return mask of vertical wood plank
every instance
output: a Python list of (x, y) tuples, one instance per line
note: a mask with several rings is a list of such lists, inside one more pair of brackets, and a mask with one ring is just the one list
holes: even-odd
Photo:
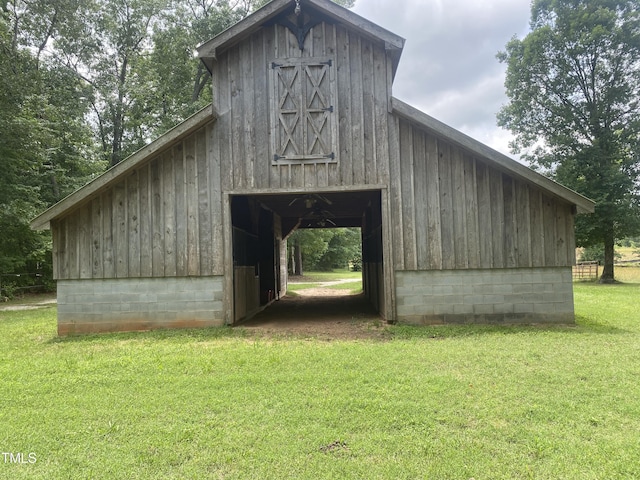
[(566, 243), (568, 264), (572, 266), (576, 264), (576, 251), (575, 228), (575, 218), (573, 213), (571, 207), (567, 207), (568, 209), (565, 220), (566, 220), (567, 244)]
[(61, 279), (60, 268), (60, 246), (62, 241), (61, 232), (61, 222), (52, 219), (50, 225), (52, 237), (52, 271), (53, 279), (56, 280)]
[(556, 243), (556, 266), (568, 266), (572, 264), (571, 258), (567, 256), (567, 233), (566, 229), (567, 225), (566, 218), (570, 213), (564, 205), (554, 202), (556, 205), (556, 236), (557, 234)]
[(517, 227), (517, 266), (523, 268), (532, 267), (531, 252), (531, 222), (530, 213), (529, 190), (529, 185), (522, 182), (516, 182), (516, 197), (517, 213), (516, 217)]
[(440, 188), (439, 158), (438, 143), (435, 137), (428, 135), (426, 139), (426, 183), (427, 201), (426, 205), (427, 213), (427, 238), (429, 265), (429, 269), (443, 269), (442, 233), (441, 225)]
[(480, 268), (480, 251), (478, 225), (478, 181), (476, 175), (476, 161), (466, 153), (463, 158), (464, 172), (465, 205), (466, 215), (465, 221), (466, 225), (468, 267), (474, 269)]
[(544, 258), (545, 266), (551, 267), (557, 264), (556, 252), (557, 248), (556, 213), (556, 208), (555, 201), (547, 195), (543, 195), (543, 207), (544, 229)]
[(375, 146), (374, 151), (374, 164), (376, 165), (377, 179), (378, 184), (388, 184), (389, 180), (389, 145), (387, 145), (389, 118), (387, 112), (389, 99), (387, 97), (387, 69), (388, 67), (386, 53), (380, 48), (374, 47), (374, 73), (373, 77), (374, 101), (374, 110), (373, 114), (374, 128), (373, 132), (374, 136), (373, 141)]
[(545, 257), (544, 253), (545, 239), (543, 207), (543, 200), (541, 192), (536, 189), (531, 189), (529, 194), (530, 212), (531, 257), (533, 267), (543, 267), (545, 264)]
[(66, 217), (58, 221), (57, 226), (58, 238), (58, 249), (57, 254), (58, 278), (61, 279), (70, 279), (69, 270), (69, 258), (68, 254), (69, 248), (69, 235), (68, 228), (69, 222), (69, 217)]
[(364, 174), (363, 181), (367, 184), (375, 184), (377, 181), (377, 169), (375, 151), (375, 124), (376, 122), (374, 114), (375, 94), (373, 72), (374, 74), (373, 45), (367, 41), (362, 43), (362, 59), (363, 111), (362, 115), (363, 119), (363, 166)]
[(389, 216), (391, 227), (391, 235), (393, 258), (393, 264), (396, 270), (405, 270), (404, 257), (404, 220), (402, 214), (403, 194), (401, 186), (400, 157), (400, 124), (403, 123), (398, 117), (389, 115), (390, 126), (388, 131), (390, 180), (389, 199)]
[[(275, 24), (270, 30), (272, 34), (270, 37), (273, 41), (272, 47), (275, 53), (273, 59), (276, 60), (283, 58), (285, 54), (283, 39), (282, 28)], [(268, 105), (273, 112), (277, 111), (277, 96), (278, 86), (277, 82), (279, 81), (273, 73), (270, 64), (267, 65), (269, 69), (268, 73), (271, 83), (268, 87), (274, 99)], [(281, 188), (281, 177), (286, 166), (272, 165), (270, 168), (270, 188)], [(276, 134), (278, 127), (277, 120), (272, 117), (272, 124), (270, 129), (271, 133), (271, 140), (270, 142), (271, 148), (268, 161), (271, 165), (271, 160), (276, 152), (277, 135)], [(267, 51), (267, 60), (269, 63), (269, 51)]]
[(117, 278), (126, 278), (128, 275), (128, 253), (127, 214), (126, 187), (125, 181), (118, 183), (114, 188), (114, 227), (115, 231), (114, 246), (115, 272)]
[(264, 30), (261, 30), (254, 35), (252, 47), (253, 57), (253, 82), (254, 102), (253, 109), (254, 113), (255, 145), (254, 174), (256, 187), (263, 189), (270, 188), (270, 167), (271, 161), (269, 153), (270, 149), (269, 128), (271, 122), (269, 106), (269, 87), (267, 50), (272, 44), (270, 35), (266, 35)]
[[(231, 120), (231, 132), (230, 136), (231, 144), (231, 155), (229, 159), (233, 164), (233, 176), (231, 186), (232, 189), (245, 188), (246, 170), (246, 159), (244, 153), (244, 114), (243, 91), (242, 85), (243, 77), (241, 59), (244, 48), (240, 46), (235, 46), (230, 49), (228, 53), (229, 63), (229, 82), (231, 106), (230, 112)], [(246, 41), (244, 43), (240, 45), (246, 45)]]
[(152, 235), (152, 245), (151, 249), (152, 261), (152, 271), (151, 275), (154, 277), (163, 277), (165, 272), (164, 266), (165, 262), (164, 227), (165, 223), (163, 195), (163, 168), (164, 162), (162, 156), (157, 158), (152, 162), (150, 167), (151, 173), (151, 197), (152, 205), (151, 209)]
[(352, 142), (353, 183), (361, 186), (365, 181), (364, 122), (363, 87), (362, 41), (360, 36), (352, 35), (349, 42), (350, 52), (350, 61), (351, 73), (350, 71), (351, 83), (347, 91), (351, 94), (352, 118), (351, 132)]
[[(336, 60), (336, 67), (332, 69), (333, 73), (330, 78), (330, 91), (335, 92), (334, 99), (335, 104), (334, 106), (338, 116), (333, 120), (332, 133), (335, 137), (336, 141), (336, 145), (337, 163), (327, 164), (327, 170), (328, 176), (327, 181), (327, 185), (335, 186), (340, 185), (341, 173), (341, 164), (343, 160), (341, 153), (342, 151), (341, 142), (343, 138), (340, 127), (342, 115), (341, 95), (339, 89), (339, 76), (340, 68), (347, 68), (340, 63), (339, 54), (340, 50), (337, 43), (337, 26), (323, 23), (325, 35), (325, 54), (333, 56)], [(320, 182), (318, 186), (323, 186)]]
[(187, 209), (185, 167), (185, 152), (184, 145), (182, 143), (175, 145), (172, 151), (174, 170), (175, 196), (175, 220), (176, 246), (175, 250), (176, 266), (176, 276), (187, 276), (187, 255), (188, 251), (187, 224)]
[[(236, 157), (236, 161), (244, 163), (244, 178), (242, 178), (240, 185), (244, 188), (255, 188), (256, 137), (256, 130), (255, 126), (258, 121), (265, 123), (268, 119), (261, 119), (256, 117), (255, 105), (256, 105), (256, 91), (254, 87), (254, 79), (255, 73), (253, 67), (253, 58), (255, 54), (254, 42), (246, 41), (241, 44), (240, 51), (240, 69), (238, 73), (241, 77), (241, 86), (240, 97), (242, 100), (242, 118), (241, 116), (242, 133), (240, 140), (242, 144), (241, 157)], [(263, 86), (260, 90), (264, 90)]]
[(163, 191), (164, 195), (163, 199), (164, 225), (164, 245), (165, 249), (164, 254), (164, 276), (169, 277), (175, 277), (177, 272), (176, 251), (176, 192), (173, 153), (170, 151), (164, 155), (163, 162)]
[(395, 268), (392, 252), (393, 248), (392, 231), (392, 221), (390, 213), (390, 204), (389, 193), (386, 189), (382, 189), (381, 194), (381, 211), (382, 233), (383, 265), (382, 263), (382, 285), (383, 290), (382, 295), (384, 299), (384, 318), (390, 322), (395, 321), (396, 305)]
[(492, 242), (493, 262), (492, 268), (505, 268), (504, 247), (504, 201), (502, 175), (499, 171), (489, 169), (490, 187), (491, 222), (484, 234), (490, 237)]
[(452, 197), (453, 193), (451, 175), (451, 148), (449, 144), (439, 139), (438, 140), (439, 164), (440, 192), (440, 213), (442, 244), (442, 269), (453, 269), (455, 265), (454, 230), (453, 227), (454, 223), (453, 212), (453, 202)]
[(140, 168), (139, 179), (140, 205), (139, 209), (140, 217), (140, 243), (141, 247), (140, 254), (140, 276), (147, 278), (152, 277), (152, 252), (153, 242), (151, 228), (152, 217), (151, 196), (150, 173), (150, 163)]
[(503, 174), (504, 221), (504, 255), (505, 267), (509, 268), (513, 268), (517, 266), (517, 254), (516, 250), (517, 242), (517, 226), (516, 211), (514, 188), (514, 181), (510, 176)]
[(79, 238), (78, 233), (78, 219), (77, 215), (70, 215), (67, 219), (66, 249), (68, 260), (68, 278), (74, 279), (79, 278), (79, 261), (78, 242)]
[(317, 182), (318, 178), (317, 171), (317, 164), (314, 163), (310, 164), (304, 164), (302, 169), (303, 173), (303, 184), (306, 189), (312, 189), (317, 188)]
[(104, 278), (103, 258), (103, 237), (104, 239), (103, 224), (102, 197), (99, 196), (91, 201), (91, 220), (92, 250), (91, 260), (92, 262), (92, 278), (96, 279), (100, 279)]
[(110, 189), (101, 196), (102, 202), (102, 209), (103, 213), (102, 217), (103, 223), (102, 229), (103, 233), (103, 270), (104, 278), (116, 278), (116, 272), (115, 245), (114, 246), (116, 224), (114, 215), (115, 213), (114, 207), (115, 203), (114, 194), (114, 190)]
[(92, 278), (92, 239), (91, 228), (92, 224), (91, 217), (91, 205), (87, 204), (79, 209), (75, 215), (78, 219), (77, 228), (77, 236), (76, 240), (78, 247), (78, 262), (79, 278), (84, 279)]
[(140, 242), (140, 213), (139, 208), (140, 204), (139, 195), (139, 172), (135, 169), (129, 176), (126, 181), (126, 202), (127, 206), (126, 210), (127, 214), (127, 239), (128, 261), (127, 275), (132, 278), (140, 277), (140, 257), (141, 253)]
[(405, 269), (414, 270), (417, 268), (416, 248), (416, 232), (415, 227), (416, 217), (415, 202), (414, 179), (414, 166), (412, 126), (406, 122), (401, 122), (400, 139), (400, 166), (402, 197), (403, 198), (402, 209), (402, 215), (404, 220), (403, 229), (404, 252), (405, 256), (404, 261)]
[(414, 185), (416, 225), (416, 244), (417, 270), (425, 270), (429, 268), (428, 231), (428, 201), (427, 186), (426, 155), (426, 141), (424, 133), (416, 130), (413, 131), (414, 154)]
[(186, 230), (187, 238), (186, 247), (187, 257), (186, 274), (190, 276), (195, 276), (200, 275), (200, 250), (198, 230), (199, 230), (199, 206), (198, 175), (196, 161), (196, 133), (185, 139), (184, 144), (185, 177), (186, 191)]
[(485, 269), (492, 268), (493, 264), (492, 227), (491, 211), (492, 211), (490, 183), (490, 175), (489, 170), (485, 164), (476, 160), (476, 168), (478, 208), (478, 238), (480, 261), (480, 267)]
[(213, 275), (223, 275), (225, 271), (223, 215), (222, 196), (220, 145), (219, 137), (221, 132), (216, 123), (207, 127), (207, 151), (210, 158), (209, 162), (211, 166), (210, 171), (210, 190), (212, 225), (212, 255), (211, 262)]
[[(287, 57), (295, 58), (303, 56), (303, 52), (300, 51), (297, 38), (289, 29), (285, 29), (285, 35), (287, 51)], [(305, 40), (304, 48), (308, 51), (309, 47), (308, 45), (309, 39), (308, 34)]]
[(196, 133), (196, 153), (197, 185), (198, 224), (199, 264), (200, 274), (204, 276), (212, 275), (213, 237), (211, 211), (211, 196), (210, 177), (207, 144), (207, 134), (210, 130), (206, 127)]
[(337, 59), (338, 93), (340, 108), (338, 113), (339, 117), (339, 136), (340, 154), (339, 158), (340, 168), (340, 185), (348, 185), (353, 184), (353, 147), (352, 122), (351, 85), (352, 81), (350, 65), (351, 61), (350, 54), (351, 49), (349, 32), (342, 26), (337, 26), (337, 42), (338, 48)]
[(318, 164), (316, 169), (317, 179), (317, 187), (323, 188), (329, 186), (329, 180), (330, 172), (329, 174), (330, 167), (330, 163), (325, 163), (321, 164)]
[(224, 237), (223, 242), (223, 260), (224, 269), (223, 273), (224, 277), (224, 286), (223, 295), (225, 324), (229, 325), (233, 323), (235, 318), (234, 303), (234, 273), (232, 224), (231, 213), (230, 198), (229, 194), (223, 193), (221, 197), (222, 201), (222, 221)]
[(230, 69), (229, 52), (220, 60), (220, 86), (219, 90), (220, 106), (219, 116), (216, 123), (220, 133), (218, 139), (220, 146), (221, 170), (221, 180), (222, 190), (229, 190), (233, 189), (233, 181), (235, 164), (231, 145), (232, 131), (232, 117)]
[(288, 184), (283, 183), (284, 178), (281, 176), (281, 187), (285, 185), (290, 188), (304, 188), (304, 164), (289, 164), (289, 172), (290, 176), (287, 178), (289, 182)]
[(466, 211), (466, 199), (463, 157), (462, 151), (457, 147), (452, 147), (451, 150), (452, 198), (453, 230), (454, 245), (455, 269), (464, 269), (468, 268), (468, 245), (466, 225), (467, 212)]
[(308, 55), (310, 57), (316, 57), (324, 55), (324, 29), (325, 23), (323, 22), (313, 27), (309, 33), (309, 36), (311, 40), (309, 44)]

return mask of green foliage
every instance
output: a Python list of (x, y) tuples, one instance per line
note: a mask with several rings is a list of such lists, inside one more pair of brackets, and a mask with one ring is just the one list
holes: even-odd
[[(580, 256), (580, 261), (597, 261), (601, 265), (603, 264), (605, 259), (604, 254), (604, 249), (602, 245), (592, 245), (594, 246), (585, 247), (582, 252)], [(614, 255), (616, 259), (620, 259), (622, 255), (615, 253)]]
[[(93, 151), (91, 132), (83, 119), (88, 107), (82, 82), (70, 72), (41, 57), (41, 45), (47, 41), (52, 25), (51, 20), (35, 21), (40, 16), (50, 13), (47, 5), (40, 3), (9, 2), (2, 8), (0, 26), (0, 172), (0, 275), (35, 272), (37, 264), (46, 264), (50, 271), (50, 236), (46, 233), (37, 233), (30, 230), (28, 223), (39, 211), (63, 198), (102, 169), (102, 165), (92, 162)], [(3, 281), (3, 289), (8, 289), (11, 283), (20, 286), (26, 277), (10, 276), (11, 281)]]
[(355, 261), (361, 256), (361, 236), (359, 228), (333, 228), (329, 229), (299, 229), (289, 237), (288, 245), (290, 250), (297, 243), (301, 245), (303, 260), (304, 270), (315, 270), (328, 271), (338, 268), (346, 268), (350, 262)]
[(344, 268), (348, 266), (351, 261), (361, 256), (361, 234), (359, 228), (340, 228), (332, 230), (333, 235), (329, 241), (326, 251), (315, 266), (322, 270), (331, 270), (335, 268)]
[(499, 124), (510, 129), (516, 136), (512, 149), (560, 182), (597, 202), (595, 214), (577, 218), (577, 240), (579, 245), (587, 246), (601, 244), (605, 251), (605, 269), (602, 278), (613, 279), (613, 249), (615, 240), (640, 232), (640, 199), (638, 189), (640, 166), (640, 119), (637, 114), (640, 98), (640, 65), (637, 60), (640, 53), (640, 10), (636, 0), (537, 0), (532, 3), (531, 32), (522, 40), (513, 38), (498, 58), (507, 64), (506, 89), (510, 101), (498, 115)]
[(155, 27), (151, 37), (152, 47), (150, 54), (144, 59), (144, 64), (137, 73), (139, 101), (134, 107), (132, 114), (153, 136), (161, 134), (212, 101), (211, 77), (200, 60), (192, 55), (196, 46), (215, 36), (247, 15), (252, 2), (244, 4), (231, 4), (227, 1), (207, 2), (189, 0), (172, 2), (161, 14), (161, 20)]
[(0, 273), (16, 273), (32, 261), (46, 264), (51, 241), (48, 235), (29, 231), (28, 221), (45, 208), (59, 201), (111, 165), (115, 164), (211, 101), (210, 75), (192, 52), (197, 45), (213, 37), (258, 7), (258, 1), (233, 2), (226, 0), (90, 0), (79, 2), (72, 0), (5, 0), (0, 6)]

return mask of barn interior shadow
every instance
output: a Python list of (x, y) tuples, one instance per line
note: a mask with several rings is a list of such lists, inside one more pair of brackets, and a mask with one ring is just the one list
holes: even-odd
[(283, 333), (290, 329), (297, 330), (301, 328), (329, 327), (333, 325), (362, 323), (363, 324), (374, 322), (381, 323), (383, 322), (379, 315), (363, 293), (356, 295), (326, 296), (294, 296), (288, 295), (275, 302), (267, 308), (250, 319), (236, 325), (241, 328), (254, 328), (259, 327), (275, 329), (282, 329)]

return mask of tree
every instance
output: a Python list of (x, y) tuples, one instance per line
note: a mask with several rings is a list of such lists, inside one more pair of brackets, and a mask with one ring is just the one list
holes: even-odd
[(601, 244), (604, 248), (604, 267), (601, 282), (614, 282), (614, 249), (615, 241), (640, 231), (639, 173), (640, 169), (640, 117), (638, 113), (640, 97), (640, 3), (636, 0), (534, 0), (532, 4), (531, 31), (523, 40), (513, 38), (497, 58), (507, 64), (505, 87), (510, 102), (498, 113), (498, 124), (514, 132), (513, 151), (563, 184), (596, 201), (596, 212), (590, 216), (579, 215), (576, 224), (577, 245), (586, 246)]
[(61, 24), (50, 51), (57, 61), (72, 71), (89, 85), (91, 89), (92, 120), (98, 135), (104, 157), (112, 167), (149, 141), (144, 126), (137, 124), (130, 114), (141, 92), (135, 90), (136, 77), (141, 70), (144, 58), (151, 50), (151, 31), (167, 5), (167, 0), (86, 0), (77, 7), (76, 16)]
[[(48, 261), (51, 240), (48, 232), (32, 232), (27, 222), (44, 208), (60, 200), (85, 182), (103, 166), (92, 161), (93, 153), (91, 131), (83, 120), (89, 104), (84, 99), (86, 92), (78, 78), (66, 69), (51, 64), (43, 52), (63, 18), (69, 14), (65, 2), (23, 2), (16, 0), (0, 4), (0, 270), (1, 274), (23, 273), (36, 264)], [(5, 280), (3, 289), (8, 286)]]
[(361, 254), (361, 236), (359, 228), (326, 228), (322, 229), (297, 229), (288, 239), (290, 264), (293, 274), (301, 275), (304, 270), (316, 270), (329, 271), (335, 268), (347, 268), (350, 261), (357, 260)]
[(211, 77), (204, 65), (193, 53), (197, 45), (215, 36), (247, 15), (252, 7), (252, 1), (236, 2), (232, 5), (227, 0), (181, 0), (172, 2), (169, 7), (163, 11), (152, 35), (152, 50), (143, 60), (143, 64), (137, 73), (136, 80), (140, 87), (135, 89), (140, 93), (138, 101), (132, 110), (132, 116), (154, 136), (160, 135), (212, 101)]
[(329, 241), (326, 251), (318, 261), (316, 265), (320, 270), (331, 270), (335, 268), (347, 268), (350, 262), (357, 258), (361, 253), (361, 234), (359, 228), (336, 228), (331, 230), (333, 235)]

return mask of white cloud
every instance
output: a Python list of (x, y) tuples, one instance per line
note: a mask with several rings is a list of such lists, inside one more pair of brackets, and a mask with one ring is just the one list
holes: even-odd
[(514, 35), (521, 37), (527, 32), (530, 13), (529, 0), (374, 0), (356, 0), (354, 12), (407, 40), (394, 84), (394, 95), (440, 120), (505, 154), (509, 154), (508, 142), (511, 138), (509, 133), (497, 127), (495, 115), (507, 99), (503, 90), (505, 67), (494, 57)]

